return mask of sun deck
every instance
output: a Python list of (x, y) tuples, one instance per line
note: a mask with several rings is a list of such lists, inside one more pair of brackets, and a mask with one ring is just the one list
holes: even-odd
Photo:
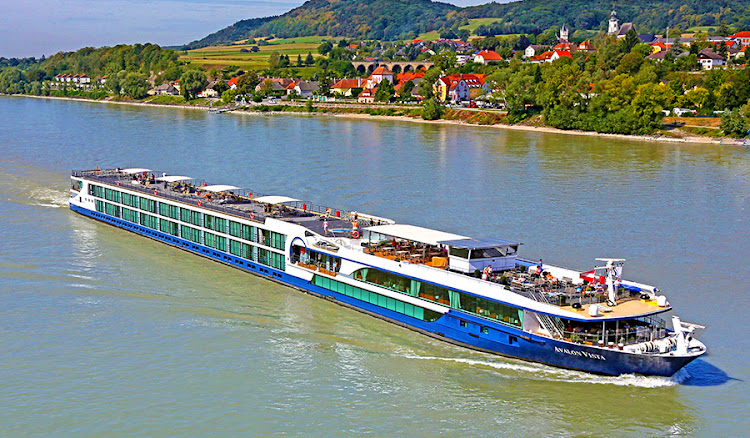
[(195, 180), (189, 177), (171, 176), (156, 177), (159, 172), (153, 172), (149, 169), (134, 168), (124, 169), (85, 171), (74, 171), (72, 175), (120, 188), (137, 191), (151, 196), (181, 203), (262, 223), (268, 218), (297, 223), (318, 234), (334, 237), (343, 235), (350, 236), (353, 229), (352, 219), (348, 213), (328, 207), (319, 206), (292, 198), (277, 196), (263, 196), (250, 190), (228, 185), (208, 185), (204, 180)]

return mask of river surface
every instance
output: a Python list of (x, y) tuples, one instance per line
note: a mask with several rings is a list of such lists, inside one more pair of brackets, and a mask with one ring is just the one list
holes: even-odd
[[(747, 436), (750, 420), (750, 341), (746, 314), (750, 309), (750, 149), (734, 146), (657, 143), (458, 126), (297, 115), (211, 115), (201, 111), (6, 97), (0, 97), (0, 429), (5, 436), (436, 436), (705, 436)], [(683, 319), (710, 326), (701, 338), (711, 351), (673, 378), (633, 376), (603, 377), (487, 355), (456, 347), (130, 233), (75, 215), (67, 207), (70, 170), (98, 167), (144, 167), (311, 201), (467, 235), (514, 239), (524, 242), (520, 255), (582, 269), (593, 267), (595, 257), (626, 257), (625, 277), (660, 286)]]

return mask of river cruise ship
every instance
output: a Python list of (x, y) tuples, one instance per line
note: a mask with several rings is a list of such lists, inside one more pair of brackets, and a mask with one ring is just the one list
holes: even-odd
[(105, 170), (72, 171), (70, 208), (77, 213), (333, 301), (337, 303), (448, 342), (489, 353), (604, 375), (636, 374), (670, 376), (707, 351), (696, 335), (704, 327), (672, 317), (668, 324), (662, 316), (673, 308), (658, 288), (622, 278), (623, 259), (598, 259), (593, 269), (581, 271), (518, 257), (520, 242), (459, 235), (406, 224), (368, 214), (322, 206), (286, 196), (261, 194), (229, 185), (212, 185), (192, 177), (172, 175), (143, 168), (121, 168)]

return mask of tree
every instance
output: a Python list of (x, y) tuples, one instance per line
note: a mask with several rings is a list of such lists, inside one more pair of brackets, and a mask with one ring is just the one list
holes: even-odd
[(307, 66), (311, 66), (315, 63), (314, 58), (311, 52), (308, 52), (308, 53), (305, 59), (305, 65)]
[(728, 135), (739, 137), (744, 137), (748, 135), (749, 124), (747, 117), (740, 108), (734, 110), (725, 112), (722, 116), (720, 125), (723, 132)]
[(256, 86), (260, 83), (260, 79), (258, 75), (255, 71), (250, 71), (242, 75), (238, 80), (237, 85), (237, 89), (238, 93), (243, 95), (253, 93), (255, 90)]
[(455, 68), (456, 62), (456, 52), (452, 51), (445, 51), (441, 53), (434, 55), (431, 59), (434, 64), (441, 70), (445, 72), (450, 69)]
[(630, 53), (635, 46), (641, 42), (633, 28), (631, 28), (626, 34), (625, 38), (622, 41), (622, 45), (623, 53)]
[(297, 57), (296, 65), (297, 67), (301, 67), (303, 66), (303, 62), (301, 56), (301, 54), (298, 54), (298, 59)]
[(634, 52), (630, 52), (625, 55), (621, 58), (620, 62), (616, 70), (618, 73), (622, 73), (633, 74), (637, 73), (640, 67), (643, 62), (644, 58), (640, 53)]
[(150, 86), (145, 76), (135, 72), (129, 72), (126, 76), (122, 84), (122, 89), (125, 94), (135, 99), (139, 99), (145, 97)]
[(221, 94), (222, 101), (224, 104), (228, 104), (234, 101), (237, 94), (237, 90), (228, 89)]
[(426, 99), (434, 97), (433, 85), (438, 79), (441, 75), (441, 72), (439, 68), (433, 67), (428, 70), (423, 77), (421, 82), (418, 85), (418, 94)]
[(122, 86), (127, 74), (126, 70), (121, 70), (121, 71), (108, 75), (106, 84), (115, 95), (120, 95), (122, 91)]
[(274, 70), (278, 68), (280, 62), (281, 56), (278, 51), (274, 51), (270, 54), (268, 63), (269, 65), (269, 69)]
[(273, 93), (273, 83), (270, 79), (266, 79), (261, 85), (259, 93), (264, 96), (267, 96)]
[(410, 80), (405, 83), (401, 88), (398, 93), (400, 97), (404, 98), (411, 97), (411, 93), (415, 87), (415, 86), (414, 82)]
[(204, 72), (200, 70), (189, 70), (182, 74), (180, 81), (180, 85), (181, 93), (186, 100), (194, 99), (198, 93), (202, 92), (208, 84), (206, 76)]
[(422, 118), (425, 120), (436, 120), (441, 118), (443, 113), (443, 108), (434, 98), (430, 98), (425, 100), (424, 106), (422, 110)]
[(326, 55), (333, 49), (333, 45), (330, 42), (326, 41), (324, 42), (318, 46), (317, 50), (320, 54), (325, 56)]
[(375, 101), (382, 102), (386, 102), (390, 101), (393, 97), (395, 93), (394, 87), (392, 83), (388, 80), (384, 78), (378, 85), (375, 95)]

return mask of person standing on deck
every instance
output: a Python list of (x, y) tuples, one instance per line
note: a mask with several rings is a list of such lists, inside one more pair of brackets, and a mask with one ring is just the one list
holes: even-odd
[(539, 259), (539, 262), (537, 266), (538, 275), (540, 276), (542, 275), (543, 267), (543, 263), (542, 259)]

